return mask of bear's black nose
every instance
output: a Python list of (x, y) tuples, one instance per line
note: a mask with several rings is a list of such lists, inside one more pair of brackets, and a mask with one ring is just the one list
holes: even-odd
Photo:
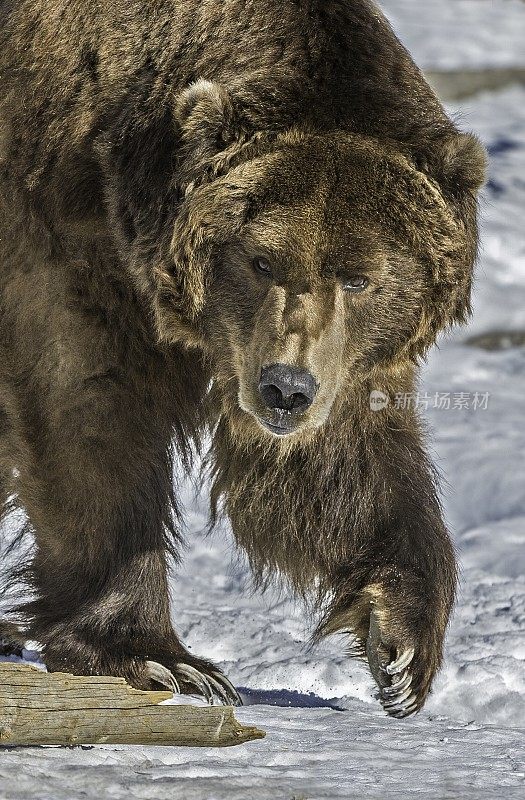
[(272, 409), (279, 409), (291, 412), (304, 412), (313, 402), (318, 387), (312, 374), (305, 370), (284, 364), (276, 364), (262, 368), (259, 386), (259, 392), (266, 406)]

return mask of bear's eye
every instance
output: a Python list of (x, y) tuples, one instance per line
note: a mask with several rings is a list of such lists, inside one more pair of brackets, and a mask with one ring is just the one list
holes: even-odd
[(252, 264), (254, 269), (258, 274), (263, 275), (267, 277), (272, 277), (272, 271), (271, 266), (268, 260), (262, 257), (258, 257), (253, 259)]
[(365, 276), (357, 275), (343, 281), (342, 287), (344, 291), (354, 293), (358, 293), (364, 291), (369, 285), (369, 279)]

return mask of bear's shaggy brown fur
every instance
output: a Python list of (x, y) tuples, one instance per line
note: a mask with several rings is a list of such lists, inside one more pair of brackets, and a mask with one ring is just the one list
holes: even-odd
[(0, 490), (26, 509), (37, 542), (29, 574), (35, 597), (24, 609), (24, 634), (42, 643), (48, 669), (124, 676), (136, 687), (165, 683), (234, 702), (235, 690), (213, 665), (186, 652), (171, 626), (165, 560), (178, 541), (177, 505), (172, 486), (172, 444), (187, 464), (193, 442), (212, 431), (213, 507), (221, 500), (259, 581), (281, 574), (301, 595), (317, 597), (323, 613), (317, 635), (349, 630), (368, 659), (388, 713), (404, 717), (422, 706), (441, 660), (443, 639), (454, 595), (457, 568), (413, 409), (371, 410), (370, 395), (376, 389), (391, 397), (414, 390), (417, 362), (441, 329), (468, 315), (471, 273), (476, 251), (476, 194), (484, 175), (484, 151), (473, 137), (458, 132), (378, 9), (368, 0), (113, 0), (0, 0)]

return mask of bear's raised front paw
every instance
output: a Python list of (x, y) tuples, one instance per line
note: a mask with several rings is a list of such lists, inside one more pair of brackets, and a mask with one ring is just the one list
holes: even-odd
[(379, 688), (379, 699), (386, 712), (391, 716), (398, 718), (408, 717), (420, 710), (426, 699), (440, 659), (431, 657), (429, 648), (422, 643), (415, 642), (413, 637), (401, 633), (397, 626), (389, 625), (386, 619), (372, 606), (370, 617), (370, 627), (366, 645), (367, 658), (373, 676)]

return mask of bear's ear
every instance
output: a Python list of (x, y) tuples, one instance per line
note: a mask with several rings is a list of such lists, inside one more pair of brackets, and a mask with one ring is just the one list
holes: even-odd
[(227, 88), (217, 83), (201, 79), (186, 89), (176, 98), (174, 115), (180, 131), (181, 143), (179, 154), (179, 181), (183, 189), (207, 181), (225, 173), (234, 164), (236, 159), (257, 136), (253, 128), (243, 114), (241, 105)]
[(227, 177), (216, 180), (213, 184), (198, 187), (184, 203), (175, 221), (169, 250), (166, 257), (155, 265), (154, 276), (156, 288), (154, 306), (156, 328), (161, 341), (174, 342), (182, 338), (191, 343), (199, 343), (199, 317), (204, 307), (207, 290), (212, 276), (214, 257), (227, 240), (239, 233), (247, 218), (249, 203), (247, 192), (241, 183), (237, 186)]
[(175, 103), (175, 118), (180, 127), (184, 141), (196, 146), (201, 144), (214, 153), (235, 139), (238, 129), (240, 120), (234, 109), (233, 97), (225, 87), (217, 83), (202, 79), (191, 85), (178, 96)]
[(487, 153), (480, 141), (474, 135), (466, 133), (453, 133), (441, 137), (430, 145), (415, 154), (414, 160), (418, 169), (425, 173), (437, 183), (445, 197), (453, 200), (458, 199), (466, 193), (475, 194), (485, 182), (487, 163)]
[(411, 148), (410, 159), (415, 170), (411, 170), (406, 183), (397, 174), (392, 185), (392, 202), (388, 212), (402, 242), (412, 250), (425, 276), (425, 286), (418, 322), (403, 347), (403, 354), (414, 360), (423, 356), (441, 331), (457, 323), (465, 323), (470, 313), (472, 274), (478, 248), (477, 209), (477, 193), (485, 178), (486, 151), (474, 136), (452, 132), (426, 141), (424, 149)]
[(467, 191), (476, 193), (485, 182), (487, 165), (487, 152), (479, 140), (472, 134), (461, 133), (444, 141), (440, 146), (441, 181), (449, 190), (453, 194)]
[(197, 319), (203, 307), (213, 251), (243, 221), (245, 194), (221, 179), (261, 138), (252, 135), (236, 109), (236, 102), (225, 88), (207, 81), (199, 81), (181, 94), (173, 105), (172, 97), (165, 103), (154, 103), (153, 78), (133, 88), (132, 94), (123, 101), (121, 110), (112, 118), (110, 127), (98, 136), (94, 146), (100, 167), (106, 211), (111, 232), (139, 291), (153, 303), (158, 335), (162, 340), (194, 342), (198, 336)]
[(470, 315), (472, 275), (478, 247), (477, 212), (477, 193), (485, 180), (487, 161), (486, 149), (474, 135), (460, 133), (453, 133), (434, 142), (423, 161), (415, 165), (439, 192), (437, 203), (422, 201), (414, 212), (415, 217), (420, 213), (419, 208), (426, 208), (418, 226), (424, 240), (420, 242), (422, 249), (427, 251), (426, 257), (431, 284), (429, 301), (424, 306), (419, 330), (408, 347), (412, 357), (422, 356), (434, 342), (440, 331), (458, 323), (463, 324)]

